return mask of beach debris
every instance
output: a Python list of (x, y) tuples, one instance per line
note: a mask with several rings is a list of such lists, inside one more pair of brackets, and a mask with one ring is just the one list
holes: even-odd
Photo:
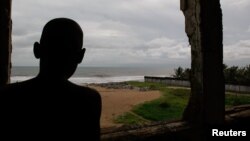
[(148, 91), (152, 90), (151, 88), (147, 87), (138, 87), (130, 85), (126, 82), (110, 82), (108, 83), (99, 83), (91, 84), (89, 85), (104, 87), (104, 88), (113, 89), (127, 89), (131, 90), (144, 91)]

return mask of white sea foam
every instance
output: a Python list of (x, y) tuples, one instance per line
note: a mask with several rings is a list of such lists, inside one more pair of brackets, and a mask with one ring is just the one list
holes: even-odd
[(132, 81), (142, 81), (144, 80), (144, 76), (114, 76), (112, 77), (74, 77), (70, 78), (70, 81), (78, 84), (82, 84), (97, 83), (101, 83), (116, 82)]
[[(133, 81), (142, 81), (144, 80), (144, 76), (113, 76), (111, 77), (73, 77), (69, 79), (72, 82), (78, 84), (84, 84), (97, 83), (101, 83), (116, 82)], [(29, 76), (14, 76), (12, 77), (11, 78), (11, 83), (20, 82), (27, 80), (33, 77)]]
[(32, 76), (13, 76), (10, 78), (11, 82), (12, 83), (21, 82), (32, 78)]
[[(100, 67), (78, 67), (78, 68), (74, 74), (70, 79), (70, 81), (71, 81), (78, 84), (101, 83), (114, 82), (119, 82), (135, 80), (136, 81), (142, 81), (144, 80), (144, 76), (170, 76), (171, 72), (171, 70), (167, 68), (151, 67)], [(31, 78), (37, 75), (39, 71), (39, 67), (30, 67), (20, 66), (18, 67), (14, 67), (13, 66), (11, 75), (12, 73), (11, 81), (12, 83), (16, 82), (20, 82)]]

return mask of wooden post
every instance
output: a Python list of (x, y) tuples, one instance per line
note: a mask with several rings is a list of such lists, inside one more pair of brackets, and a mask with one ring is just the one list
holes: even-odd
[[(183, 119), (190, 122), (198, 125), (207, 126), (211, 126), (220, 125), (224, 123), (225, 110), (225, 88), (223, 72), (223, 46), (222, 41), (223, 37), (222, 26), (222, 13), (219, 0), (182, 0), (181, 8), (185, 16), (185, 28), (191, 47), (192, 60), (191, 63), (191, 96), (188, 105), (185, 110), (183, 115)], [(183, 3), (185, 1), (185, 6)]]
[(10, 77), (11, 59), (11, 52), (12, 48), (11, 39), (12, 26), (11, 15), (11, 0), (1, 0), (0, 3), (0, 86), (2, 86), (10, 82)]

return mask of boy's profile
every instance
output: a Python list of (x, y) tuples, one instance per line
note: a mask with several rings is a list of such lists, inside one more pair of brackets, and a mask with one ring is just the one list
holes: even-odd
[(50, 21), (46, 24), (43, 30), (40, 41), (34, 43), (34, 54), (37, 59), (40, 59), (40, 69), (39, 73), (35, 78), (22, 82), (8, 85), (0, 90), (0, 105), (1, 123), (0, 127), (2, 132), (0, 134), (10, 137), (21, 138), (49, 138), (54, 137), (54, 139), (59, 138), (64, 138), (68, 137), (94, 141), (95, 140), (100, 140), (100, 126), (101, 104), (101, 98), (98, 92), (89, 88), (76, 85), (68, 81), (75, 71), (78, 64), (82, 61), (85, 52), (85, 48), (82, 48), (83, 42), (83, 33), (81, 27), (73, 20), (65, 18), (58, 18)]

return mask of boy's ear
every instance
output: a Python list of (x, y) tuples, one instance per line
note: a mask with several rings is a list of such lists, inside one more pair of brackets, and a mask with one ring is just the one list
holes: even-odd
[(81, 63), (84, 57), (84, 56), (86, 49), (84, 48), (80, 51), (77, 62), (78, 64)]
[(34, 56), (38, 59), (41, 57), (40, 44), (37, 42), (35, 42), (33, 48)]

